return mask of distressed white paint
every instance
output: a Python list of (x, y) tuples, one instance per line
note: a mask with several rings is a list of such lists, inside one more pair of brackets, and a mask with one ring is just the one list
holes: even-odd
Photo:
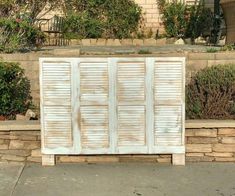
[(180, 57), (168, 58), (146, 57), (148, 58), (119, 58), (114, 57), (110, 58), (40, 58), (40, 67), (41, 103), (42, 149), (43, 154), (137, 154), (172, 153), (176, 154), (181, 153), (185, 153), (184, 140), (184, 109), (185, 59)]

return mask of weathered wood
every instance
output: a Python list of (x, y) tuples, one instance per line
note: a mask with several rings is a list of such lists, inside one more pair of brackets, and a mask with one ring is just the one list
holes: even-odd
[(50, 155), (42, 154), (42, 165), (45, 166), (54, 166), (55, 164), (55, 155)]
[(172, 161), (173, 165), (183, 165), (184, 167), (185, 163), (185, 154), (181, 153), (183, 154), (173, 154), (172, 157)]
[(47, 154), (157, 154), (174, 153), (181, 154), (185, 153), (184, 138), (184, 94), (185, 72), (184, 63), (185, 59), (177, 57), (173, 58), (141, 57), (142, 58), (119, 58), (114, 57), (110, 58), (44, 58), (40, 59), (41, 71), (40, 81), (41, 87), (41, 108), (42, 118), (41, 122), (42, 130), (42, 153)]

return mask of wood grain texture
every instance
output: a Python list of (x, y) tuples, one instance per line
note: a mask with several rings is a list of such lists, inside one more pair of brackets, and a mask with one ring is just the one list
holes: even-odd
[(72, 101), (71, 78), (71, 62), (49, 62), (51, 61), (42, 63), (41, 68), (41, 94), (42, 106), (41, 110), (43, 118), (43, 128), (42, 126), (43, 134), (43, 143), (46, 148), (69, 147), (73, 146), (72, 123)]
[(121, 58), (113, 57), (105, 58), (44, 58), (40, 60), (41, 70), (41, 74), (40, 81), (41, 85), (42, 137), (43, 139), (42, 144), (43, 152), (47, 154), (134, 154), (174, 153), (179, 154), (185, 152), (184, 141), (184, 109), (185, 59), (177, 57), (173, 58), (144, 57), (138, 58)]

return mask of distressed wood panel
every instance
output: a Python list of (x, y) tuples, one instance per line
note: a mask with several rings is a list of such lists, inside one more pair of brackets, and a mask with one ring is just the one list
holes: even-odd
[(118, 146), (137, 146), (135, 145), (141, 146), (146, 145), (145, 116), (145, 106), (118, 106), (118, 131), (117, 129), (118, 135)]
[(65, 105), (70, 106), (71, 104), (71, 65), (68, 63), (44, 63), (42, 67), (42, 81), (43, 85), (42, 89), (43, 93), (43, 101), (44, 105)]
[(80, 110), (81, 114), (81, 121), (80, 119), (81, 127), (81, 140), (82, 148), (109, 148), (109, 136), (108, 107), (100, 106), (81, 106)]
[(72, 105), (71, 101), (72, 97), (71, 86), (71, 64), (68, 62), (44, 62), (41, 67), (41, 88), (42, 106), (43, 126), (43, 137), (44, 147), (49, 148), (53, 148), (70, 147), (73, 145), (72, 128)]
[(156, 103), (156, 104), (160, 104), (162, 102), (171, 104), (175, 104), (177, 101), (180, 105), (182, 98), (182, 66), (183, 66), (182, 62), (169, 62), (165, 61), (167, 62), (156, 62), (155, 64), (154, 77), (154, 96)]
[(155, 115), (154, 116), (154, 136), (155, 134), (154, 140), (155, 138), (154, 144), (157, 145), (179, 145), (183, 142), (181, 141), (182, 127), (182, 117), (181, 112), (182, 114), (181, 106), (167, 105), (156, 105), (154, 111)]
[(116, 66), (117, 72), (117, 92), (116, 90), (117, 102), (117, 141), (118, 151), (126, 153), (136, 153), (136, 149), (139, 149), (139, 153), (145, 150), (146, 145), (146, 120), (145, 122), (146, 114), (146, 102), (145, 104), (146, 96), (146, 90), (145, 86), (146, 80), (146, 66), (145, 59), (141, 60), (130, 59), (126, 59), (117, 60)]
[(108, 66), (107, 62), (93, 62), (86, 63), (84, 62), (79, 64), (80, 70), (80, 99), (81, 105), (107, 105), (108, 103), (108, 91), (109, 87), (108, 78)]
[(43, 135), (42, 146), (46, 154), (63, 154), (67, 153), (80, 154), (97, 154), (160, 153), (184, 153), (184, 58), (157, 58), (153, 57), (141, 58), (113, 58), (71, 58), (67, 59), (59, 58), (44, 58), (41, 62), (40, 78), (41, 86), (42, 133)]
[(182, 108), (183, 98), (182, 100), (183, 92), (183, 65), (182, 61), (156, 61), (154, 68), (154, 98), (155, 102), (154, 107), (154, 146), (173, 146), (182, 145), (182, 132), (183, 128), (182, 125), (183, 113)]
[(119, 105), (120, 103), (124, 103), (126, 104), (127, 102), (131, 104), (138, 102), (143, 103), (145, 100), (145, 62), (118, 62), (117, 65), (117, 98)]
[[(107, 59), (97, 60), (92, 61), (92, 58), (90, 62), (82, 61), (78, 66), (80, 77), (80, 127), (81, 143), (82, 153), (85, 149), (85, 152), (93, 152), (95, 149), (99, 154), (99, 149), (108, 149), (110, 146), (109, 120), (109, 72)], [(104, 151), (100, 151), (100, 153)]]

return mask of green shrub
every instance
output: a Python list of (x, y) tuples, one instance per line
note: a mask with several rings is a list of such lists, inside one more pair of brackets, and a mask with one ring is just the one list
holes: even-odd
[(158, 0), (158, 4), (160, 11), (162, 14), (162, 20), (165, 27), (166, 34), (168, 37), (185, 38), (191, 38), (193, 42), (195, 40), (194, 39), (201, 35), (206, 31), (210, 30), (213, 24), (213, 15), (209, 8), (205, 8), (204, 6), (204, 2), (200, 0), (199, 4), (190, 6), (185, 4), (178, 1), (167, 2), (164, 0)]
[(4, 17), (0, 18), (0, 33), (1, 31), (0, 38), (0, 51), (6, 52), (10, 53), (11, 52), (22, 50), (30, 50), (36, 47), (38, 47), (42, 46), (42, 45), (45, 40), (45, 35), (38, 28), (33, 25), (32, 24), (29, 19), (24, 19), (16, 18), (18, 19), (10, 18), (2, 18)]
[(10, 119), (14, 118), (16, 114), (20, 113), (24, 113), (29, 107), (31, 105), (30, 86), (30, 82), (24, 74), (24, 70), (20, 68), (18, 63), (14, 63), (2, 62), (0, 60), (0, 111), (0, 115), (4, 116)]
[(91, 17), (89, 15), (87, 12), (77, 13), (72, 12), (67, 15), (65, 23), (63, 27), (63, 30), (65, 38), (69, 39), (73, 39), (78, 38), (78, 39), (87, 38), (99, 38), (102, 36), (103, 30), (103, 25), (101, 21)]
[(138, 52), (138, 54), (152, 54), (152, 52), (148, 49), (140, 49)]
[(132, 0), (65, 0), (66, 25), (64, 27), (64, 32), (66, 37), (71, 38), (119, 38), (126, 38), (131, 37), (132, 33), (137, 33), (139, 24), (141, 17), (141, 8)]
[(215, 53), (219, 51), (217, 48), (209, 48), (205, 51), (208, 53)]
[(197, 72), (195, 76), (192, 78), (191, 82), (187, 85), (186, 92), (186, 112), (187, 118), (194, 119), (218, 119), (235, 118), (235, 64), (231, 64), (229, 65), (219, 65), (206, 68)]

